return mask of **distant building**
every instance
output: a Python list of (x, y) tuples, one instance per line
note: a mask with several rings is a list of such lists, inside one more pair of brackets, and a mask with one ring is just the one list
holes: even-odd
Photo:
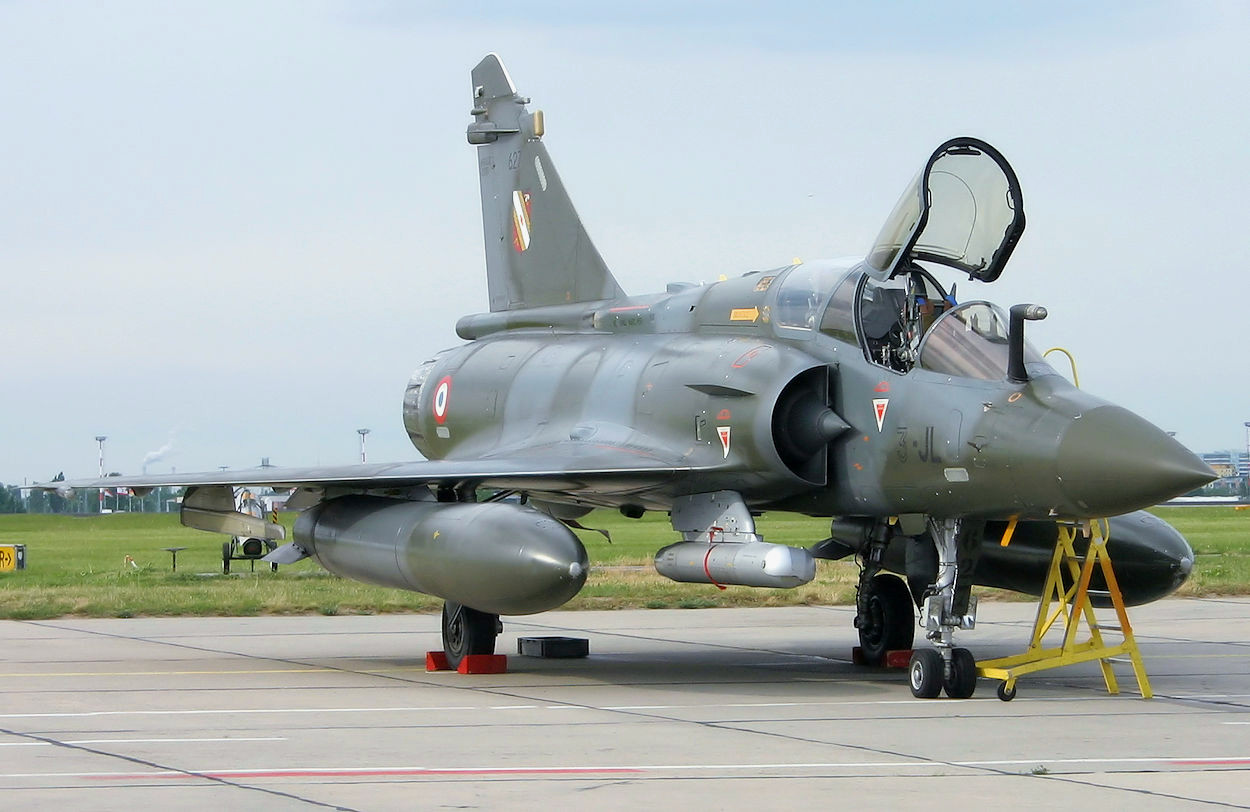
[(1204, 462), (1211, 466), (1221, 478), (1244, 478), (1250, 475), (1250, 457), (1243, 451), (1222, 451), (1218, 452), (1208, 452), (1200, 455)]
[(1246, 502), (1250, 495), (1250, 456), (1242, 451), (1205, 452), (1199, 455), (1216, 473), (1220, 478), (1203, 487), (1190, 495), (1208, 498), (1220, 498), (1239, 499)]

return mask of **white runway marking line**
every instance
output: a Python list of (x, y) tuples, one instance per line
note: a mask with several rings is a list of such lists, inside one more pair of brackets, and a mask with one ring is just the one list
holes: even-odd
[(116, 716), (150, 716), (264, 714), (366, 713), (422, 712), (439, 711), (476, 711), (484, 708), (470, 706), (417, 706), (413, 707), (341, 708), (267, 708), (221, 709), (153, 710), (130, 710), (5, 714), (0, 714), (0, 719), (41, 718), (82, 718)]
[[(8, 713), (0, 714), (0, 719), (77, 718), (120, 716), (170, 716), (187, 715), (363, 713), (431, 712), (505, 710), (588, 710), (611, 711), (700, 710), (723, 708), (779, 708), (865, 706), (925, 705), (912, 698), (892, 700), (852, 700), (664, 704), (599, 706), (574, 704), (527, 704), (484, 706), (418, 706), (323, 708), (250, 708), (228, 709), (138, 710)], [(1119, 701), (1117, 697), (1095, 696), (1091, 697), (1020, 697), (1015, 703)], [(1229, 695), (1173, 696), (1165, 698), (1214, 700), (1240, 698), (1247, 695)], [(1250, 722), (1226, 722), (1223, 724), (1250, 724)]]
[(68, 740), (56, 742), (35, 741), (31, 742), (10, 742), (0, 743), (0, 747), (47, 747), (59, 745), (76, 745), (150, 743), (160, 743), (164, 744), (177, 743), (246, 742), (264, 742), (287, 741), (287, 737), (219, 737), (215, 738), (178, 738), (118, 739), (100, 739)]
[(1124, 765), (1199, 766), (1222, 765), (1250, 768), (1250, 755), (1235, 756), (1087, 758), (1039, 758), (1002, 760), (940, 761), (921, 758), (902, 760), (864, 762), (805, 762), (740, 764), (555, 765), (438, 767), (408, 766), (336, 767), (158, 770), (143, 773), (127, 772), (88, 772), (0, 773), (0, 778), (80, 778), (134, 780), (166, 777), (192, 779), (204, 777), (211, 778), (263, 777), (284, 778), (319, 777), (390, 777), (432, 775), (465, 775), (572, 774), (670, 772), (756, 772), (767, 770), (879, 769), (929, 767), (989, 768), (994, 767), (1027, 767), (1067, 765)]
[(479, 706), (434, 706), (331, 708), (273, 708), (91, 711), (73, 712), (40, 712), (0, 714), (0, 719), (55, 718), (83, 718), (117, 716), (167, 716), (190, 715), (266, 714), (371, 713), (506, 710), (589, 710), (612, 711), (649, 710), (679, 710), (729, 708), (812, 707), (833, 706), (916, 704), (916, 699), (901, 700), (841, 701), (677, 704), (598, 706), (572, 704)]
[[(100, 672), (30, 672), (0, 673), (0, 678), (12, 679), (17, 678), (90, 677), (136, 677), (197, 676), (243, 676), (265, 674), (343, 673), (342, 669), (330, 667), (309, 666), (297, 668), (267, 669), (226, 670), (219, 669), (207, 670), (124, 671)], [(412, 667), (363, 670), (365, 674), (387, 671), (425, 671), (424, 667)]]

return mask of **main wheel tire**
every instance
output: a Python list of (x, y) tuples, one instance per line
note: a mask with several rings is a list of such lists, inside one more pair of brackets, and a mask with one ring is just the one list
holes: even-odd
[(472, 609), (450, 601), (445, 601), (442, 612), (442, 636), (445, 655), (451, 668), (456, 668), (465, 656), (473, 654), (493, 654), (498, 630), (498, 616)]
[(948, 697), (955, 699), (967, 699), (972, 697), (976, 687), (977, 674), (975, 658), (967, 648), (954, 648), (952, 652), (950, 675), (944, 682), (944, 689)]
[(868, 593), (865, 603), (866, 613), (858, 619), (860, 647), (865, 663), (874, 666), (883, 664), (887, 651), (911, 649), (913, 644), (915, 628), (915, 613), (910, 591), (903, 579), (892, 575), (880, 574), (873, 577), (867, 585)]
[(222, 558), (223, 574), (227, 576), (230, 572), (231, 550), (231, 542), (222, 542)]
[(942, 690), (944, 665), (942, 655), (934, 649), (921, 649), (913, 652), (909, 665), (909, 680), (912, 693), (914, 697), (929, 699), (937, 697)]

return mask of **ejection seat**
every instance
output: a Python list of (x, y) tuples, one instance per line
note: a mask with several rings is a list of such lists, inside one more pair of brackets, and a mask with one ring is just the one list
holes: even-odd
[(893, 350), (901, 345), (903, 325), (900, 318), (905, 311), (905, 291), (897, 288), (886, 288), (870, 284), (865, 287), (860, 303), (860, 319), (864, 337), (871, 357), (878, 363), (898, 370), (898, 364)]

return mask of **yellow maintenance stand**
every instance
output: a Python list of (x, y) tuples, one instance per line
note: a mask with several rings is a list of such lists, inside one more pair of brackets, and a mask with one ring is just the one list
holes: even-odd
[[(1112, 658), (1127, 654), (1130, 658), (1142, 697), (1150, 699), (1153, 695), (1106, 547), (1110, 527), (1105, 519), (1076, 525), (1060, 525), (1057, 542), (1041, 597), (1029, 648), (1022, 654), (978, 662), (978, 676), (1002, 680), (998, 688), (998, 698), (1008, 702), (1016, 696), (1016, 679), (1028, 673), (1094, 660), (1098, 661), (1109, 694), (1119, 694), (1118, 684), (1111, 665)], [(1100, 567), (1107, 587), (1107, 595), (1118, 618), (1119, 626), (1099, 624), (1090, 600), (1090, 583), (1096, 567)], [(1060, 619), (1063, 624), (1063, 638), (1058, 646), (1045, 647), (1043, 639)], [(1085, 556), (1079, 556), (1074, 546), (1078, 532), (1090, 539)], [(1121, 641), (1113, 645), (1103, 640), (1103, 631), (1121, 634)], [(1009, 544), (1013, 521), (1002, 543)], [(1088, 636), (1079, 640), (1083, 624)]]

